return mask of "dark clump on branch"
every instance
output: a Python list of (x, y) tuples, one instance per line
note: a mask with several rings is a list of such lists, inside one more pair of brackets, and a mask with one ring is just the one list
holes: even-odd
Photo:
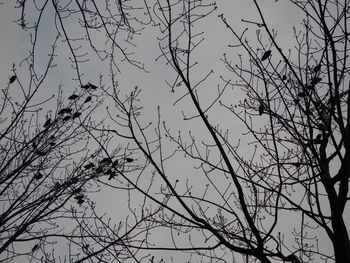
[(51, 120), (49, 117), (44, 124), (43, 127), (48, 127), (50, 125), (51, 121)]
[(322, 78), (316, 77), (313, 79), (312, 80), (310, 84), (313, 88), (316, 84), (318, 84), (322, 79)]
[(73, 94), (67, 98), (70, 100), (76, 100), (79, 96), (75, 94)]
[(11, 84), (16, 81), (17, 77), (18, 76), (14, 75), (10, 77), (9, 82)]
[(89, 163), (83, 167), (86, 169), (90, 169), (96, 166), (92, 163)]
[(37, 147), (37, 145), (35, 141), (33, 141), (32, 144), (33, 149), (36, 149)]
[(99, 174), (103, 172), (103, 166), (98, 166), (95, 171), (98, 175)]
[(43, 178), (43, 175), (39, 172), (38, 172), (34, 175), (34, 179), (39, 180)]
[(322, 134), (318, 134), (315, 139), (314, 142), (315, 144), (319, 144), (322, 143)]
[(36, 150), (35, 153), (40, 156), (45, 156), (46, 154), (47, 153), (41, 150)]
[(81, 88), (87, 90), (91, 89), (96, 90), (97, 88), (98, 87), (90, 83), (87, 84), (83, 85), (82, 84)]
[(68, 115), (64, 117), (63, 120), (63, 121), (67, 121), (72, 118), (71, 117), (71, 116)]
[(321, 65), (320, 64), (316, 66), (315, 66), (313, 70), (313, 72), (317, 73), (318, 72), (321, 70)]
[(80, 205), (84, 203), (84, 195), (82, 194), (78, 194), (80, 195), (76, 195), (74, 198), (78, 201), (76, 202)]
[(86, 90), (90, 89), (90, 85), (88, 84), (84, 85), (82, 85), (81, 88)]
[(112, 163), (112, 159), (108, 157), (107, 157), (103, 159), (98, 163), (103, 164), (108, 164)]
[(261, 103), (258, 110), (259, 110), (259, 115), (262, 115), (264, 112), (264, 108), (265, 108), (263, 103)]
[(271, 54), (271, 50), (267, 50), (263, 55), (261, 59), (261, 61), (264, 61), (269, 58)]
[(109, 180), (113, 179), (116, 175), (116, 173), (111, 169), (110, 168), (107, 172), (107, 175), (109, 175), (108, 180)]
[(81, 113), (79, 112), (75, 112), (72, 117), (74, 119), (75, 119), (81, 116)]
[(37, 243), (36, 246), (35, 244), (31, 250), (31, 252), (35, 252), (39, 247), (39, 246)]
[(80, 187), (75, 189), (72, 191), (72, 194), (77, 195), (81, 193), (83, 189), (83, 188)]
[(127, 163), (128, 162), (129, 163), (134, 161), (134, 159), (132, 158), (127, 158), (125, 159)]
[(58, 115), (69, 114), (72, 112), (72, 109), (68, 108), (65, 108), (61, 109), (58, 113)]
[(87, 103), (91, 101), (92, 99), (92, 97), (90, 96), (88, 96), (85, 101), (84, 103)]
[(96, 90), (97, 88), (98, 87), (90, 83), (89, 84), (91, 89)]

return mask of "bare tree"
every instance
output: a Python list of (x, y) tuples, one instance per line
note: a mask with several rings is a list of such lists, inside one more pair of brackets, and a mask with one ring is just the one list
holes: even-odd
[[(222, 13), (219, 17), (237, 43), (231, 45), (232, 53), (239, 53), (237, 57), (224, 54), (222, 61), (231, 73), (230, 78), (220, 77), (216, 95), (208, 99), (209, 80), (214, 73), (211, 68), (201, 79), (195, 74), (200, 46), (204, 38), (199, 30), (195, 31), (197, 24), (216, 10), (216, 5), (203, 1), (157, 1), (153, 7), (163, 36), (159, 44), (163, 57), (176, 73), (171, 89), (178, 96), (174, 104), (190, 105), (181, 107), (185, 125), (191, 129), (187, 137), (181, 133), (173, 132), (162, 118), (159, 108), (157, 125), (145, 124), (140, 117), (142, 112), (137, 103), (139, 91), (137, 87), (126, 100), (116, 96), (117, 90), (109, 94), (122, 116), (114, 120), (117, 127), (129, 127), (129, 135), (121, 135), (133, 139), (140, 156), (145, 158), (143, 172), (131, 183), (130, 193), (133, 213), (138, 218), (148, 217), (143, 226), (147, 234), (142, 244), (130, 247), (139, 250), (180, 251), (190, 254), (190, 262), (197, 256), (208, 261), (242, 262), (237, 259), (241, 255), (246, 262), (350, 262), (350, 246), (345, 214), (346, 206), (349, 199), (349, 100), (348, 25), (349, 1), (289, 1), (305, 15), (300, 29), (294, 28), (294, 44), (290, 47), (280, 46), (277, 33), (266, 22), (258, 2), (254, 1), (259, 19), (255, 21), (242, 20), (251, 28), (238, 33)], [(225, 112), (231, 114), (230, 122), (241, 122), (247, 131), (241, 141), (233, 139), (226, 123), (219, 123), (214, 119)], [(186, 171), (187, 175), (179, 175), (173, 165), (181, 153), (192, 160), (193, 171)], [(151, 238), (158, 233), (167, 233), (170, 240), (166, 245)], [(235, 95), (245, 93), (245, 99), (232, 103)], [(249, 30), (257, 30), (256, 39), (249, 39)], [(141, 205), (137, 196), (142, 192), (144, 199)], [(176, 145), (173, 151), (169, 150), (169, 141)], [(243, 141), (248, 143), (247, 149)]]
[[(266, 21), (259, 3), (253, 0), (258, 16), (257, 21), (243, 20), (248, 28), (240, 32), (229, 21), (228, 14), (219, 14), (218, 18), (236, 43), (229, 45), (232, 55), (224, 54), (221, 61), (228, 71), (220, 74), (218, 82), (213, 81), (215, 71), (200, 64), (200, 56), (208, 52), (200, 47), (206, 41), (201, 29), (206, 19), (217, 13), (217, 5), (211, 1), (185, 0), (156, 0), (128, 6), (126, 1), (102, 1), (106, 4), (103, 9), (96, 1), (76, 1), (61, 7), (59, 1), (52, 1), (57, 19), (57, 30), (69, 48), (77, 80), (84, 85), (81, 66), (90, 59), (78, 46), (86, 40), (92, 49), (108, 67), (110, 85), (102, 85), (103, 77), (99, 86), (106, 96), (108, 118), (102, 127), (90, 121), (82, 125), (98, 146), (97, 160), (90, 163), (94, 166), (95, 182), (107, 189), (115, 189), (115, 196), (125, 190), (130, 214), (123, 223), (117, 224), (98, 215), (93, 206), (80, 216), (75, 216), (78, 223), (79, 242), (72, 239), (72, 243), (80, 246), (84, 255), (77, 260), (158, 262), (164, 251), (171, 257), (173, 253), (189, 255), (187, 261), (262, 262), (331, 262), (344, 263), (350, 261), (350, 245), (345, 215), (349, 198), (349, 102), (348, 29), (349, 1), (287, 1), (304, 15), (301, 25), (294, 28), (294, 43), (289, 47), (281, 46), (277, 33)], [(155, 26), (162, 35), (157, 39), (161, 53), (157, 60), (164, 59), (174, 72), (174, 79), (166, 83), (175, 97), (174, 106), (181, 105), (184, 127), (181, 131), (173, 131), (171, 119), (162, 119), (164, 109), (159, 108), (155, 125), (142, 119), (141, 90), (137, 87), (128, 95), (122, 94), (117, 81), (119, 70), (116, 52), (126, 61), (143, 70), (145, 65), (131, 58), (134, 54), (128, 50), (145, 26)], [(84, 37), (70, 37), (64, 18), (79, 15)], [(122, 47), (115, 37), (120, 30), (125, 33), (128, 47)], [(128, 147), (115, 152), (115, 141), (129, 142)], [(104, 36), (106, 45), (99, 48), (93, 39)], [(240, 125), (246, 128), (241, 138), (232, 130)], [(159, 240), (159, 235), (166, 235), (166, 240)], [(250, 31), (256, 32), (256, 40), (251, 36)], [(25, 25), (25, 15), (19, 20)], [(24, 0), (21, 7), (25, 10)]]
[(23, 260), (22, 256), (31, 256), (35, 258), (39, 255), (45, 256), (47, 261), (53, 260), (54, 255), (50, 246), (73, 230), (64, 228), (67, 222), (62, 224), (62, 218), (74, 218), (70, 215), (75, 208), (83, 205), (85, 201), (85, 192), (91, 189), (91, 181), (96, 175), (92, 173), (86, 173), (81, 167), (90, 158), (88, 148), (88, 131), (82, 124), (91, 116), (91, 112), (95, 107), (94, 103), (87, 106), (84, 101), (88, 94), (79, 88), (79, 92), (72, 94), (67, 98), (62, 98), (62, 92), (58, 90), (58, 96), (43, 95), (43, 90), (47, 89), (46, 77), (52, 66), (53, 51), (45, 72), (39, 76), (31, 66), (32, 56), (23, 61), (22, 68), (28, 65), (29, 74), (25, 74), (21, 69), (19, 74), (15, 67), (6, 88), (2, 90), (0, 110), (0, 140), (1, 144), (0, 153), (0, 192), (1, 202), (0, 231), (1, 235), (0, 248), (1, 259), (9, 262), (18, 258)]
[[(92, 9), (76, 1), (76, 11), (58, 1), (47, 1), (32, 3), (25, 1), (17, 1), (20, 17), (17, 21), (22, 28), (29, 33), (28, 55), (17, 66), (13, 66), (11, 76), (6, 82), (6, 88), (2, 89), (0, 105), (0, 200), (1, 207), (0, 218), (0, 262), (24, 261), (53, 262), (59, 261), (72, 262), (92, 261), (103, 258), (103, 251), (92, 251), (84, 240), (108, 243), (108, 249), (116, 251), (119, 259), (132, 257), (124, 243), (137, 225), (108, 224), (94, 210), (95, 202), (88, 198), (100, 190), (101, 176), (111, 180), (119, 174), (125, 174), (133, 168), (126, 169), (124, 162), (130, 162), (121, 145), (114, 148), (112, 153), (106, 151), (109, 138), (92, 134), (92, 129), (96, 131), (104, 126), (104, 119), (99, 119), (95, 113), (103, 102), (105, 96), (101, 92), (101, 84), (83, 79), (82, 65), (90, 59), (82, 53), (82, 48), (76, 46), (82, 39), (70, 36), (70, 27), (65, 25), (65, 21), (78, 11), (84, 23), (87, 36), (103, 27), (108, 34), (115, 34), (116, 30), (125, 30), (130, 38), (134, 33), (122, 9), (118, 11), (121, 15), (118, 19), (111, 14), (115, 21), (106, 23), (102, 20), (100, 24), (93, 20), (94, 15), (102, 17), (96, 3), (92, 3)], [(47, 91), (54, 90), (51, 80), (58, 63), (56, 58), (60, 52), (65, 52), (65, 48), (71, 53), (70, 60), (74, 74), (73, 81), (74, 88), (66, 91), (61, 84), (57, 86), (56, 96)], [(37, 56), (45, 45), (40, 40), (44, 13), (55, 11), (55, 33), (48, 59)], [(88, 39), (90, 45), (102, 60), (110, 58), (111, 67), (118, 70), (113, 57), (116, 51), (109, 54), (104, 50), (99, 50), (94, 45), (96, 35)], [(130, 53), (114, 41), (111, 45), (132, 65), (142, 68), (140, 64), (128, 57)], [(91, 226), (86, 224), (89, 220), (95, 224), (97, 233), (92, 234)], [(106, 238), (113, 232), (113, 242)], [(66, 46), (60, 47), (61, 39)], [(110, 31), (108, 27), (119, 27)], [(47, 59), (47, 65), (42, 64)], [(66, 79), (63, 83), (71, 82)]]

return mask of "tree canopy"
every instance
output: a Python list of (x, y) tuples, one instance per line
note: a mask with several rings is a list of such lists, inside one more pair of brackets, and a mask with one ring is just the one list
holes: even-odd
[[(28, 52), (13, 65), (8, 79), (2, 80), (3, 90), (0, 103), (0, 203), (0, 259), (4, 261), (31, 260), (35, 262), (251, 262), (327, 262), (350, 263), (349, 219), (350, 131), (348, 120), (350, 114), (349, 31), (350, 1), (299, 0), (279, 1), (221, 1), (216, 3), (210, 0), (74, 1), (47, 0), (35, 2), (17, 1), (14, 11), (16, 22), (28, 40)], [(245, 13), (232, 14), (237, 5), (247, 6)], [(270, 19), (273, 14), (280, 17), (276, 24)], [(6, 3), (8, 10), (14, 7)]]

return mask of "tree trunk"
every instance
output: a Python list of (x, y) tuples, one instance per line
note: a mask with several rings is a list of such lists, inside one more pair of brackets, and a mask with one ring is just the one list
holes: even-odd
[(333, 214), (333, 210), (332, 212), (332, 221), (333, 233), (334, 233), (332, 241), (333, 241), (333, 245), (335, 256), (335, 262), (338, 263), (349, 263), (350, 261), (350, 243), (348, 233), (343, 219), (341, 214)]

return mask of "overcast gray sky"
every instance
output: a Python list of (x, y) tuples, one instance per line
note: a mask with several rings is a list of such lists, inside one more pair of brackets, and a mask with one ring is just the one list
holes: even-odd
[[(126, 93), (138, 85), (142, 90), (141, 99), (144, 107), (143, 116), (145, 121), (156, 121), (157, 106), (161, 106), (161, 111), (169, 126), (174, 131), (181, 128), (185, 132), (191, 129), (198, 132), (199, 128), (195, 123), (188, 126), (182, 122), (181, 110), (192, 112), (181, 102), (175, 106), (175, 111), (172, 104), (179, 97), (170, 92), (170, 88), (165, 85), (165, 80), (172, 81), (175, 75), (170, 67), (166, 67), (164, 58), (155, 63), (155, 58), (159, 56), (158, 41), (154, 38), (158, 33), (155, 29), (146, 30), (140, 38), (141, 40), (135, 50), (136, 57), (145, 62), (147, 69), (152, 73), (145, 73), (126, 63), (121, 63), (121, 72), (118, 80), (120, 88)], [(239, 31), (243, 30), (246, 26), (241, 20), (242, 18), (252, 21), (260, 21), (252, 1), (242, 0), (228, 1), (218, 1), (218, 11), (203, 22), (200, 27), (205, 33), (206, 40), (200, 48), (201, 52), (198, 56), (199, 66), (194, 77), (198, 79), (213, 69), (215, 74), (208, 82), (207, 89), (211, 86), (215, 90), (220, 75), (229, 75), (220, 59), (223, 53), (229, 54), (233, 60), (237, 57), (236, 50), (228, 47), (229, 44), (236, 42), (217, 16), (222, 12), (229, 22)], [(22, 31), (14, 21), (20, 16), (20, 9), (14, 9), (14, 1), (5, 1), (0, 7), (0, 75), (1, 85), (5, 86), (11, 74), (12, 62), (18, 66), (21, 59), (29, 53), (30, 41), (28, 33)], [(262, 7), (268, 24), (278, 30), (278, 36), (277, 40), (283, 48), (291, 48), (292, 34), (292, 26), (298, 26), (301, 18), (299, 11), (284, 1), (265, 0)], [(48, 77), (47, 93), (55, 93), (59, 83), (63, 83), (64, 93), (69, 94), (78, 88), (77, 83), (71, 80), (73, 76), (68, 60), (69, 53), (64, 49), (63, 44), (59, 43), (62, 49), (57, 58), (57, 69)], [(44, 17), (45, 22), (40, 29), (40, 42), (38, 46), (38, 58), (44, 65), (48, 58), (47, 54), (53, 39), (53, 16), (49, 11)], [(235, 141), (237, 136), (241, 136), (240, 124), (234, 123), (229, 115), (214, 112), (209, 114), (213, 122), (224, 123), (225, 128), (232, 130), (230, 136)], [(170, 176), (187, 178), (189, 173), (193, 172), (192, 167), (194, 163), (187, 163), (182, 159), (177, 159), (167, 167)], [(84, 65), (85, 80), (97, 83), (100, 71), (100, 62), (92, 60)], [(116, 207), (111, 205), (110, 198), (114, 193), (110, 188), (96, 200), (100, 211), (108, 211), (113, 215)], [(120, 204), (118, 216), (123, 217), (121, 206), (126, 210), (125, 204)], [(248, 34), (253, 38), (256, 32), (252, 29)], [(159, 238), (166, 240), (166, 236), (159, 235)], [(236, 102), (240, 98), (234, 98)]]

